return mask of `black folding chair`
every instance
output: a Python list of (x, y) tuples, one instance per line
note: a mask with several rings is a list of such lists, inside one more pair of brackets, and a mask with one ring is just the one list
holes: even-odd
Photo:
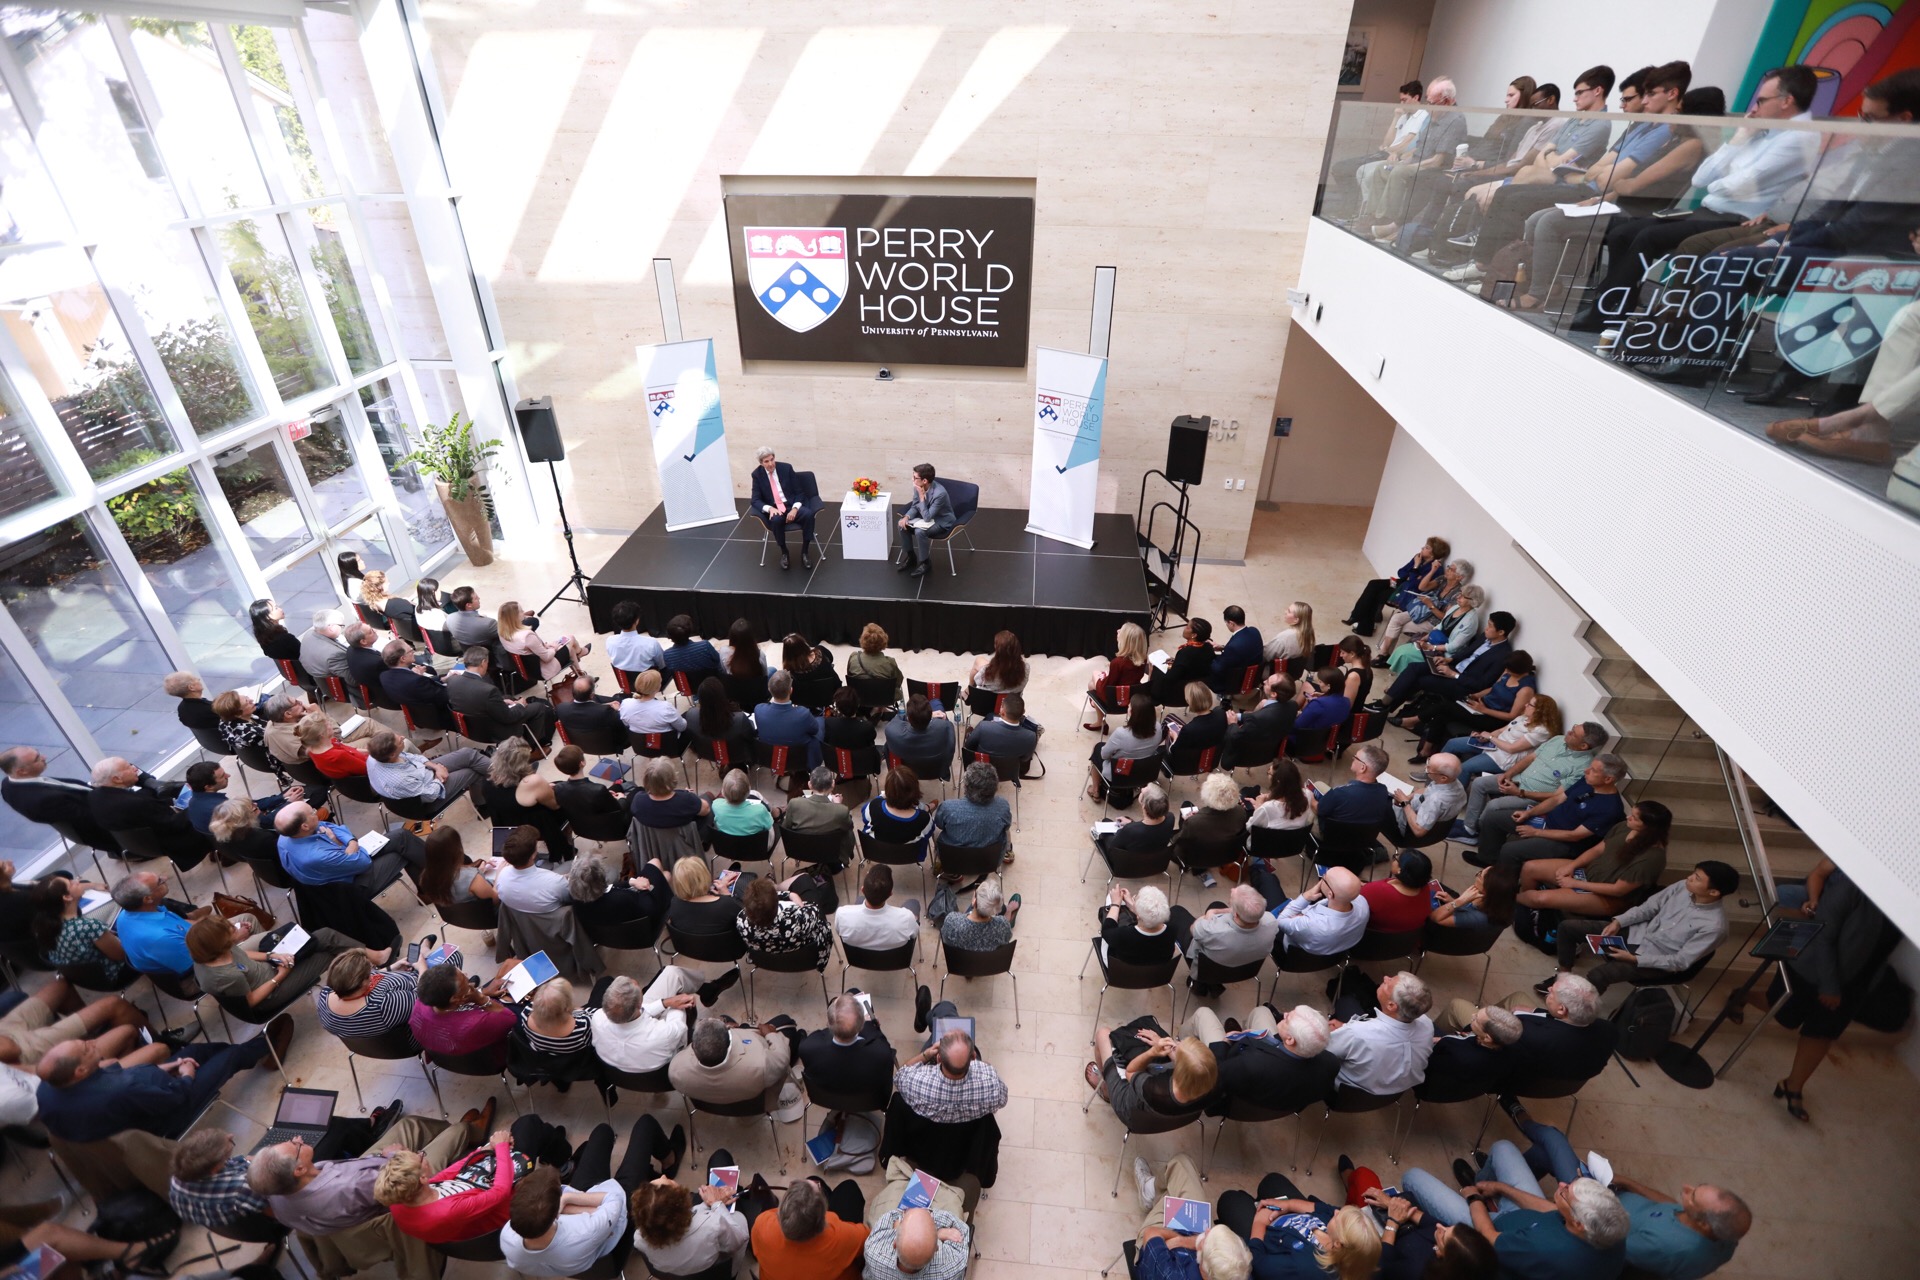
[[(778, 781), (783, 780), (790, 784), (797, 783), (804, 788), (809, 771), (806, 752), (795, 747), (756, 741), (754, 745), (753, 767), (767, 769)], [(791, 786), (781, 789), (791, 791)]]
[(625, 1088), (637, 1092), (664, 1094), (673, 1092), (673, 1086), (669, 1078), (669, 1070), (666, 1065), (647, 1072), (634, 1072), (617, 1069), (603, 1063), (601, 1069), (601, 1096), (607, 1115), (608, 1123), (612, 1123), (610, 1091), (619, 1088)]
[(1020, 1026), (1017, 978), (1012, 969), (1018, 939), (1013, 939), (1003, 946), (987, 951), (958, 949), (948, 944), (942, 944), (946, 971), (941, 980), (939, 998), (943, 1000), (947, 976), (955, 976), (969, 979), (1006, 974), (1012, 984), (1016, 1029)]
[(1390, 1163), (1397, 1166), (1401, 1133), (1401, 1122), (1406, 1114), (1405, 1102), (1406, 1090), (1389, 1094), (1375, 1094), (1351, 1085), (1339, 1085), (1333, 1097), (1324, 1104), (1322, 1122), (1316, 1142), (1305, 1169), (1310, 1177), (1313, 1163), (1320, 1152), (1332, 1114), (1359, 1114), (1392, 1108), (1396, 1109), (1388, 1150)]
[(1196, 988), (1225, 987), (1244, 981), (1254, 981), (1257, 996), (1259, 978), (1268, 958), (1263, 955), (1248, 963), (1232, 966), (1220, 965), (1203, 953), (1197, 960), (1189, 958), (1189, 998), (1184, 1014), (1177, 1014), (1174, 1025), (1181, 1025), (1185, 1016), (1190, 1016), (1200, 997)]
[[(651, 919), (643, 918), (611, 924), (591, 922), (576, 911), (576, 919), (588, 939), (603, 950), (616, 951), (656, 951), (659, 930)], [(653, 979), (640, 983), (643, 987)]]
[(346, 1050), (350, 1070), (361, 1112), (366, 1113), (367, 1109), (355, 1065), (355, 1057), (365, 1057), (376, 1060), (394, 1061), (411, 1058), (419, 1060), (423, 1050), (413, 1037), (410, 1026), (402, 1024), (376, 1036), (343, 1036), (337, 1037)]
[[(917, 933), (915, 937), (895, 947), (882, 949), (859, 947), (841, 941), (841, 950), (843, 959), (842, 992), (847, 989), (846, 979), (848, 970), (857, 967), (869, 972), (909, 972), (913, 991), (919, 987), (915, 965), (920, 938)], [(868, 1109), (884, 1109), (884, 1099), (880, 1107)]]
[(1467, 957), (1484, 957), (1483, 973), (1473, 1001), (1477, 1005), (1482, 1001), (1491, 965), (1491, 951), (1507, 928), (1502, 924), (1490, 924), (1484, 928), (1474, 929), (1437, 925), (1430, 918), (1423, 927), (1419, 949), (1412, 967), (1417, 974), (1428, 955)]
[(774, 854), (781, 846), (782, 834), (777, 823), (767, 831), (750, 835), (733, 835), (716, 830), (711, 833), (711, 848), (716, 858), (722, 861), (746, 863), (759, 862), (770, 862)]
[(857, 834), (857, 841), (862, 861), (884, 864), (893, 867), (917, 867), (922, 886), (921, 900), (924, 905), (929, 899), (924, 845), (915, 844), (897, 844), (880, 840), (861, 829)]
[(749, 1021), (753, 1019), (755, 977), (759, 972), (778, 973), (798, 973), (815, 972), (820, 980), (823, 1006), (830, 998), (826, 983), (823, 964), (830, 951), (831, 942), (824, 947), (814, 946), (774, 952), (747, 949), (746, 996), (749, 1012)]
[(1269, 993), (1268, 1002), (1276, 1002), (1282, 974), (1310, 975), (1339, 969), (1344, 962), (1344, 953), (1324, 956), (1289, 947), (1287, 935), (1281, 934), (1276, 936), (1271, 956), (1275, 964), (1275, 981)]
[(881, 771), (881, 757), (877, 745), (858, 748), (844, 748), (828, 747), (824, 749), (825, 762), (834, 769), (837, 782), (842, 784), (863, 779), (871, 782), (877, 779)]
[[(671, 946), (671, 954), (676, 961), (689, 960), (740, 968), (740, 961), (748, 955), (745, 942), (736, 929), (723, 933), (693, 933), (677, 930), (669, 919), (666, 930), (666, 940)], [(665, 961), (656, 942), (655, 950), (656, 960), (664, 967)], [(748, 994), (743, 987), (742, 993), (743, 1005), (748, 1004)]]
[(1003, 862), (1008, 842), (1004, 838), (991, 846), (961, 846), (941, 840), (936, 841), (936, 855), (941, 875), (976, 877), (997, 873)]
[(1164, 845), (1156, 849), (1128, 850), (1115, 848), (1110, 838), (1092, 836), (1091, 848), (1080, 882), (1085, 883), (1095, 856), (1099, 857), (1107, 869), (1107, 888), (1110, 892), (1116, 879), (1148, 879), (1164, 875), (1167, 879), (1167, 891), (1170, 901), (1174, 891), (1171, 867), (1173, 856), (1170, 846)]
[(871, 677), (848, 675), (847, 684), (853, 689), (863, 710), (891, 710), (897, 706), (898, 701), (895, 695), (896, 685), (892, 682)]
[(844, 835), (837, 832), (804, 832), (782, 829), (780, 835), (788, 870), (795, 861), (817, 869), (823, 864), (838, 865), (846, 856)]
[(577, 746), (582, 752), (596, 757), (623, 756), (630, 746), (629, 735), (624, 729), (614, 730), (603, 729), (595, 730), (569, 729), (564, 719), (557, 717), (555, 724), (556, 734), (563, 743)]
[(1173, 747), (1166, 752), (1164, 770), (1170, 782), (1183, 778), (1198, 779), (1218, 768), (1221, 756), (1221, 747), (1217, 745), (1195, 750), (1183, 750), (1176, 741)]
[(497, 1077), (519, 1115), (520, 1108), (506, 1073), (508, 1051), (504, 1042), (499, 1045), (463, 1054), (442, 1054), (429, 1049), (423, 1050), (427, 1079), (446, 1120), (450, 1117), (433, 1068), (457, 1075), (472, 1077)]
[(1288, 829), (1248, 827), (1248, 857), (1274, 861), (1294, 857), (1302, 857), (1301, 893), (1305, 891), (1311, 880), (1314, 864), (1310, 854), (1313, 842), (1313, 833), (1311, 827)]
[(1315, 847), (1314, 862), (1321, 866), (1338, 866), (1362, 874), (1380, 852), (1377, 842), (1381, 829), (1376, 824), (1337, 822), (1321, 819), (1314, 843)]
[(770, 1137), (780, 1158), (780, 1172), (785, 1174), (787, 1156), (781, 1146), (776, 1122), (763, 1093), (739, 1102), (725, 1103), (704, 1101), (690, 1095), (682, 1094), (687, 1110), (687, 1125), (693, 1151), (697, 1154), (701, 1149), (695, 1121), (696, 1112), (723, 1117), (764, 1117), (769, 1125)]
[[(1143, 965), (1102, 955), (1099, 938), (1095, 938), (1090, 945), (1089, 961), (1097, 961), (1103, 981), (1089, 1033), (1098, 1028), (1105, 995), (1109, 989), (1149, 991), (1163, 986), (1168, 990), (1170, 1025), (1179, 1026), (1175, 1008), (1176, 998), (1173, 983), (1181, 957), (1177, 949), (1167, 961), (1159, 964)], [(1084, 961), (1079, 978), (1084, 981), (1086, 966)]]

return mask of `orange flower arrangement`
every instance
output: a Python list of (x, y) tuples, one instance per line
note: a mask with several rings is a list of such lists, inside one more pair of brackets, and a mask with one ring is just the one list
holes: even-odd
[(880, 490), (878, 482), (870, 478), (860, 477), (854, 480), (851, 486), (851, 491), (863, 498), (871, 500), (879, 494)]

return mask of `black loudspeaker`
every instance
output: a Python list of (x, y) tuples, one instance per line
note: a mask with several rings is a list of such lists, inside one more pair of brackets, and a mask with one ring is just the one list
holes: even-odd
[(1183, 416), (1174, 419), (1171, 424), (1165, 473), (1175, 483), (1197, 484), (1201, 482), (1206, 456), (1211, 419), (1207, 416)]
[(515, 416), (522, 438), (528, 460), (535, 463), (564, 461), (566, 454), (565, 445), (560, 435), (550, 397), (521, 400), (515, 407)]

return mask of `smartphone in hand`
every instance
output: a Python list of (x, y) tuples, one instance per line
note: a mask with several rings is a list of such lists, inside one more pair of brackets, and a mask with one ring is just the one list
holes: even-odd
[(417, 963), (420, 953), (421, 946), (420, 942), (416, 940), (408, 945), (407, 954), (407, 960), (410, 964)]

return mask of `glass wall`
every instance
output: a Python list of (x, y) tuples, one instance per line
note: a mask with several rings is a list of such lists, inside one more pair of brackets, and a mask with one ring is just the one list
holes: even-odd
[[(419, 442), (416, 424), (445, 420), (447, 366), (426, 375), (435, 397), (421, 397), (415, 362), (449, 360), (446, 330), (427, 282), (429, 258), (414, 233), (353, 19), (333, 13), (221, 23), (5, 6), (9, 55), (0, 57), (0, 613), (0, 708), (9, 741), (39, 747), (60, 775), (83, 778), (101, 755), (123, 755), (150, 770), (179, 765), (192, 745), (160, 683), (170, 670), (194, 669), (212, 693), (278, 678), (250, 636), (248, 603), (271, 593), (299, 631), (315, 610), (345, 606), (335, 558), (349, 550), (405, 587), (456, 546), (433, 488), (404, 458)], [(28, 864), (53, 837), (0, 806), (0, 856)]]

